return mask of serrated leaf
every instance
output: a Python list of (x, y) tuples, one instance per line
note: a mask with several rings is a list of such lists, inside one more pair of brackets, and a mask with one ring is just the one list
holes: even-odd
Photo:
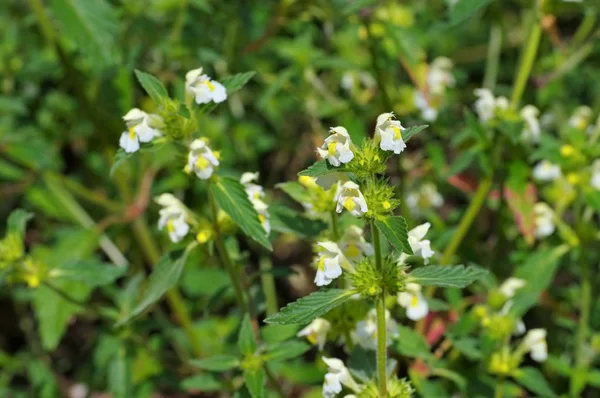
[(462, 265), (454, 266), (445, 266), (434, 265), (417, 268), (409, 274), (410, 282), (416, 283), (423, 286), (436, 286), (452, 288), (464, 288), (489, 272), (481, 268), (472, 266), (466, 267)]
[(210, 191), (219, 207), (231, 217), (232, 221), (240, 227), (245, 234), (259, 243), (269, 250), (273, 250), (271, 244), (259, 220), (258, 214), (247, 196), (244, 186), (236, 180), (228, 177), (224, 177), (219, 179), (210, 185)]
[(413, 358), (429, 359), (433, 358), (430, 348), (423, 336), (410, 327), (399, 325), (398, 330), (399, 335), (396, 341), (396, 349), (403, 355)]
[(269, 361), (271, 362), (292, 359), (298, 357), (306, 352), (311, 349), (310, 345), (304, 342), (298, 341), (287, 341), (271, 347), (269, 347), (263, 357), (265, 361)]
[(353, 295), (357, 292), (353, 290), (330, 289), (314, 292), (290, 304), (283, 308), (277, 313), (265, 319), (266, 323), (278, 324), (282, 325), (291, 324), (307, 324), (316, 318), (326, 313), (332, 309), (348, 300)]
[(377, 228), (386, 238), (394, 248), (401, 252), (404, 252), (410, 255), (414, 254), (408, 241), (408, 230), (406, 220), (400, 216), (390, 216), (374, 221)]
[(257, 348), (257, 343), (254, 334), (249, 315), (247, 313), (243, 319), (240, 328), (238, 336), (238, 347), (241, 354), (246, 357), (254, 355)]
[(189, 361), (190, 364), (201, 369), (205, 370), (221, 372), (238, 367), (240, 365), (240, 361), (237, 357), (230, 355), (217, 355), (212, 357), (201, 359), (194, 359)]
[(249, 369), (244, 371), (244, 382), (252, 398), (263, 398), (265, 395), (265, 388), (266, 374), (264, 368), (260, 368), (256, 369)]
[(538, 394), (543, 397), (555, 397), (556, 395), (553, 391), (541, 372), (537, 368), (529, 367), (524, 367), (517, 370), (514, 375), (515, 380), (520, 384), (525, 387), (529, 390)]
[(146, 288), (140, 301), (130, 313), (126, 314), (117, 324), (117, 327), (129, 321), (142, 313), (161, 298), (166, 292), (177, 284), (181, 275), (183, 267), (185, 264), (189, 250), (187, 250), (177, 259), (174, 253), (169, 253), (160, 258), (158, 263), (150, 275), (147, 282)]
[(417, 125), (419, 126), (414, 126), (406, 128), (402, 133), (402, 138), (404, 142), (405, 142), (409, 141), (411, 137), (420, 132), (430, 126), (426, 125)]
[(114, 55), (118, 23), (114, 9), (107, 0), (51, 0), (53, 14), (60, 22), (63, 33), (76, 44), (79, 49), (90, 57), (94, 64), (105, 66), (114, 63)]
[(18, 236), (22, 239), (25, 234), (27, 221), (33, 218), (33, 213), (28, 212), (22, 209), (16, 209), (10, 214), (7, 220), (7, 233), (14, 234)]
[(94, 287), (111, 284), (125, 273), (128, 267), (118, 267), (111, 264), (105, 263), (95, 260), (81, 260), (77, 261), (72, 261), (63, 263), (51, 270), (48, 275), (51, 280), (66, 280), (82, 282)]
[(134, 72), (139, 82), (147, 93), (157, 105), (159, 105), (169, 98), (168, 93), (166, 89), (161, 82), (157, 78), (150, 74), (136, 69)]
[(296, 211), (282, 206), (274, 205), (269, 207), (271, 227), (274, 231), (285, 233), (291, 233), (298, 236), (308, 238), (315, 237), (327, 228), (327, 223), (321, 220), (314, 220), (306, 217)]
[(310, 166), (306, 169), (298, 173), (299, 176), (305, 176), (316, 177), (325, 175), (336, 172), (343, 172), (347, 170), (343, 166), (335, 167), (328, 163), (325, 159), (321, 159)]

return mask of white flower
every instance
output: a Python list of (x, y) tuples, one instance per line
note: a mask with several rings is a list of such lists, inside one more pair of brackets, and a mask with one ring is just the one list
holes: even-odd
[(559, 166), (554, 164), (547, 160), (543, 160), (534, 167), (533, 171), (533, 175), (534, 179), (541, 181), (552, 181), (558, 179), (562, 174)]
[[(355, 331), (358, 343), (364, 348), (367, 349), (375, 350), (377, 346), (377, 314), (375, 309), (371, 309), (368, 314), (366, 319), (357, 323)], [(386, 346), (390, 345), (393, 339), (398, 337), (398, 326), (394, 319), (391, 317), (390, 313), (387, 309), (385, 312), (386, 330)]]
[(597, 159), (593, 162), (592, 167), (592, 175), (590, 180), (590, 184), (594, 189), (599, 190), (600, 190), (600, 159)]
[(500, 96), (502, 97), (495, 98), (492, 92), (489, 89), (482, 88), (474, 90), (474, 93), (478, 98), (474, 104), (475, 110), (478, 115), (481, 122), (487, 122), (495, 117), (498, 111), (506, 110), (509, 105), (507, 98)]
[(592, 109), (587, 106), (581, 106), (576, 108), (573, 113), (569, 120), (569, 125), (574, 128), (581, 130), (585, 130), (588, 126), (590, 122), (592, 115)]
[(156, 202), (163, 207), (159, 212), (159, 217), (158, 225), (159, 231), (167, 227), (168, 235), (172, 242), (176, 243), (182, 240), (186, 236), (189, 231), (189, 226), (186, 220), (187, 209), (185, 207), (180, 201), (171, 194), (163, 194), (154, 199)]
[(516, 291), (526, 285), (526, 281), (518, 278), (510, 277), (499, 287), (499, 291), (507, 298), (511, 298), (515, 296)]
[(400, 153), (407, 147), (402, 138), (402, 133), (405, 129), (398, 120), (395, 120), (393, 113), (384, 113), (378, 116), (376, 124), (376, 130), (375, 134), (380, 137), (380, 148), (385, 151), (392, 151), (396, 154)]
[(198, 178), (205, 180), (211, 177), (214, 171), (214, 168), (219, 165), (217, 154), (210, 149), (205, 140), (197, 139), (190, 144), (190, 151), (188, 155), (188, 163), (186, 167), (186, 171), (192, 171), (196, 174)]
[(321, 357), (328, 367), (323, 386), (323, 394), (324, 398), (332, 398), (342, 391), (342, 385), (354, 391), (359, 390), (359, 387), (352, 377), (349, 371), (345, 366), (342, 361), (336, 358)]
[(436, 120), (438, 116), (438, 110), (430, 105), (430, 104), (422, 93), (422, 92), (417, 90), (414, 94), (414, 103), (417, 108), (421, 111), (421, 118), (426, 121), (430, 121), (431, 122)]
[(364, 197), (360, 191), (358, 185), (350, 180), (338, 187), (334, 200), (337, 204), (336, 209), (337, 213), (341, 213), (343, 208), (346, 208), (354, 217), (359, 217), (368, 211), (368, 208)]
[(436, 185), (432, 183), (425, 183), (420, 186), (418, 191), (413, 191), (408, 194), (406, 198), (406, 202), (409, 209), (413, 214), (418, 215), (422, 213), (422, 209), (426, 209), (430, 207), (438, 208), (442, 206), (444, 202), (444, 199), (438, 191)]
[(370, 256), (374, 254), (373, 246), (364, 239), (363, 231), (359, 226), (352, 225), (346, 229), (341, 239), (340, 244), (342, 250), (347, 259), (354, 262), (359, 261), (364, 256)]
[(271, 233), (270, 215), (268, 211), (268, 206), (260, 199), (250, 199), (250, 200), (258, 215), (259, 220), (262, 226), (265, 231), (267, 236)]
[(428, 304), (421, 292), (421, 286), (414, 283), (406, 283), (406, 291), (398, 293), (397, 301), (399, 305), (406, 309), (406, 314), (408, 318), (414, 321), (424, 318), (428, 314), (429, 310)]
[(522, 133), (522, 137), (525, 141), (530, 142), (538, 142), (540, 138), (541, 132), (540, 124), (538, 118), (540, 112), (535, 106), (531, 105), (527, 105), (521, 109), (520, 115), (523, 119), (525, 123)]
[(309, 342), (314, 345), (316, 344), (321, 352), (322, 351), (326, 342), (326, 337), (331, 327), (331, 323), (322, 318), (316, 318), (307, 326), (301, 330), (297, 333), (297, 337), (306, 337)]
[(162, 135), (162, 132), (158, 129), (163, 126), (163, 121), (160, 116), (144, 112), (136, 108), (132, 108), (123, 118), (128, 129), (127, 131), (122, 133), (119, 142), (120, 147), (122, 148), (128, 153), (136, 152), (140, 147), (140, 143), (146, 143), (152, 141), (154, 138)]
[(226, 88), (220, 83), (210, 79), (207, 75), (202, 73), (203, 69), (199, 68), (187, 72), (186, 77), (186, 82), (185, 87), (187, 92), (193, 95), (197, 104), (205, 104), (211, 102), (219, 103), (225, 101), (227, 98)]
[(318, 287), (330, 284), (331, 282), (342, 274), (342, 267), (348, 266), (348, 261), (337, 244), (330, 241), (325, 241), (323, 242), (317, 242), (318, 250), (316, 262), (317, 266), (317, 272), (314, 281)]
[(547, 204), (542, 202), (539, 202), (534, 205), (533, 209), (534, 215), (534, 223), (536, 228), (534, 233), (536, 237), (541, 238), (551, 235), (554, 231), (555, 227), (553, 219), (553, 211)]
[(541, 328), (536, 329), (532, 329), (528, 332), (524, 338), (522, 343), (526, 351), (529, 352), (532, 359), (538, 362), (542, 362), (546, 360), (548, 355), (547, 349), (546, 334), (546, 330)]
[[(408, 241), (410, 245), (414, 255), (421, 256), (424, 260), (425, 264), (429, 263), (429, 258), (431, 258), (435, 252), (431, 249), (429, 240), (424, 240), (424, 238), (431, 225), (429, 222), (417, 226), (408, 232)], [(399, 258), (399, 262), (404, 262), (408, 256), (406, 253), (402, 253)]]
[(453, 65), (452, 61), (448, 58), (444, 57), (437, 57), (432, 62), (429, 68), (427, 79), (428, 88), (430, 93), (434, 95), (443, 95), (447, 87), (452, 87), (455, 83), (455, 79), (450, 70), (452, 69)]
[(351, 139), (347, 131), (344, 127), (339, 126), (330, 128), (330, 135), (325, 140), (323, 144), (317, 151), (322, 158), (327, 160), (332, 166), (336, 167), (349, 162), (354, 158), (354, 154), (350, 148), (351, 144)]
[(240, 182), (244, 185), (247, 195), (255, 210), (257, 211), (259, 220), (267, 235), (269, 235), (271, 231), (270, 220), (269, 221), (270, 215), (268, 212), (268, 207), (261, 198), (264, 197), (264, 189), (259, 185), (252, 182), (257, 181), (259, 177), (259, 172), (254, 173), (246, 172), (241, 177)]

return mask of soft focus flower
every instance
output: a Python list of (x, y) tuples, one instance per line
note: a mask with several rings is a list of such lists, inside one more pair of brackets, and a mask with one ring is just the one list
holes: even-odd
[[(367, 315), (366, 319), (358, 322), (355, 329), (357, 341), (363, 348), (368, 349), (375, 350), (377, 346), (377, 314), (375, 309), (371, 309)], [(386, 346), (390, 345), (393, 339), (398, 337), (398, 326), (388, 310), (385, 311), (386, 331)]]
[(431, 183), (423, 183), (417, 191), (409, 192), (406, 198), (406, 203), (411, 213), (411, 214), (418, 215), (422, 213), (422, 210), (431, 207), (438, 208), (442, 206), (444, 202), (443, 198), (437, 190), (436, 184)]
[(160, 116), (144, 112), (137, 108), (133, 108), (123, 117), (128, 130), (122, 133), (119, 142), (120, 147), (122, 148), (128, 153), (136, 152), (140, 147), (140, 143), (146, 143), (152, 141), (154, 138), (163, 135), (159, 128), (163, 126), (163, 121)]
[(489, 89), (481, 88), (474, 90), (474, 94), (479, 98), (474, 103), (475, 110), (479, 117), (480, 121), (485, 123), (494, 118), (499, 111), (506, 110), (509, 104), (507, 99), (503, 96), (495, 98), (492, 92)]
[(533, 176), (536, 180), (543, 181), (552, 181), (558, 179), (562, 174), (559, 166), (554, 164), (547, 160), (543, 160), (534, 167), (533, 172)]
[(406, 283), (406, 291), (398, 293), (397, 301), (399, 305), (406, 309), (406, 314), (408, 318), (415, 321), (424, 318), (429, 312), (428, 304), (421, 292), (421, 286), (414, 283)]
[(447, 87), (452, 87), (455, 83), (455, 78), (450, 72), (453, 66), (452, 61), (446, 57), (437, 57), (432, 62), (429, 67), (427, 78), (429, 93), (435, 95), (443, 95), (445, 92)]
[(396, 154), (400, 153), (407, 147), (402, 138), (402, 133), (405, 129), (398, 120), (395, 120), (393, 113), (384, 113), (378, 116), (376, 124), (376, 136), (380, 136), (380, 148), (385, 151), (392, 151)]
[(187, 211), (184, 205), (176, 198), (171, 194), (166, 193), (155, 198), (156, 203), (157, 203), (163, 207), (159, 212), (159, 216), (158, 227), (160, 231), (166, 227), (170, 240), (175, 243), (181, 241), (186, 236), (189, 231), (189, 226), (186, 220)]
[(574, 128), (581, 130), (585, 130), (588, 126), (590, 122), (592, 115), (592, 109), (587, 106), (581, 106), (576, 108), (573, 113), (569, 120), (569, 125)]
[(346, 229), (341, 239), (340, 244), (342, 250), (347, 259), (354, 262), (358, 261), (364, 256), (370, 256), (374, 254), (373, 246), (365, 240), (363, 235), (363, 231), (359, 226), (352, 225)]
[(421, 117), (423, 120), (431, 122), (436, 120), (438, 116), (438, 110), (432, 106), (427, 100), (421, 91), (416, 90), (414, 94), (414, 104), (421, 112)]
[(317, 242), (318, 251), (316, 260), (317, 270), (314, 281), (317, 286), (322, 286), (330, 284), (331, 282), (342, 274), (342, 267), (348, 266), (348, 261), (337, 244), (330, 241), (326, 241), (322, 242)]
[(218, 103), (225, 101), (227, 98), (226, 88), (220, 83), (210, 79), (207, 75), (202, 73), (203, 69), (198, 67), (198, 69), (190, 70), (186, 75), (186, 82), (185, 87), (187, 92), (193, 95), (197, 104), (205, 104), (212, 101)]
[(499, 287), (499, 291), (507, 298), (511, 298), (514, 297), (516, 291), (526, 285), (526, 281), (518, 278), (510, 277)]
[(217, 154), (211, 150), (206, 141), (202, 139), (195, 139), (190, 145), (190, 151), (188, 155), (188, 163), (186, 167), (186, 171), (193, 172), (201, 179), (205, 180), (211, 177), (214, 171), (214, 168), (219, 165), (219, 162)]
[(525, 141), (530, 142), (538, 142), (540, 138), (541, 132), (540, 124), (538, 118), (540, 112), (535, 106), (531, 105), (527, 105), (521, 109), (520, 115), (523, 119), (525, 123), (522, 133), (522, 137)]
[(532, 329), (528, 332), (524, 338), (522, 343), (526, 351), (529, 352), (532, 359), (538, 362), (542, 362), (546, 360), (548, 355), (547, 349), (546, 334), (546, 330), (541, 328), (536, 329)]
[(248, 197), (254, 208), (257, 211), (259, 220), (265, 230), (267, 235), (269, 235), (271, 230), (268, 209), (268, 207), (262, 199), (265, 195), (264, 190), (260, 185), (253, 183), (259, 179), (259, 172), (253, 173), (247, 172), (242, 174), (240, 181), (244, 186)]
[[(431, 258), (435, 252), (431, 249), (429, 240), (425, 240), (424, 238), (431, 225), (429, 222), (417, 226), (408, 232), (408, 241), (410, 245), (414, 255), (421, 256), (424, 260), (425, 264), (429, 263), (429, 258)], [(401, 253), (399, 260), (400, 262), (404, 262), (408, 256), (406, 253)]]
[(534, 223), (536, 228), (534, 233), (536, 237), (541, 238), (551, 235), (554, 231), (555, 227), (553, 219), (553, 211), (547, 204), (542, 202), (539, 202), (535, 204), (533, 209), (534, 213)]
[(317, 151), (322, 158), (327, 160), (332, 166), (336, 167), (349, 162), (354, 158), (354, 154), (351, 149), (351, 139), (347, 131), (344, 127), (338, 126), (330, 129), (330, 135), (325, 140), (323, 144)]
[(596, 159), (593, 163), (591, 169), (592, 173), (590, 181), (590, 185), (596, 190), (600, 190), (600, 159)]
[(331, 327), (331, 323), (322, 318), (316, 318), (307, 326), (301, 330), (297, 333), (297, 337), (306, 337), (309, 342), (314, 345), (317, 345), (319, 350), (323, 350), (324, 346), (326, 342), (326, 337)]
[(347, 210), (356, 217), (360, 217), (369, 210), (364, 197), (360, 191), (359, 186), (350, 180), (339, 186), (334, 199), (337, 204), (336, 209), (337, 213), (341, 213), (343, 208)]
[(332, 398), (342, 391), (342, 385), (356, 392), (359, 388), (358, 384), (354, 380), (342, 361), (336, 358), (332, 358), (322, 357), (322, 359), (328, 367), (328, 370), (324, 378), (323, 393), (324, 398)]

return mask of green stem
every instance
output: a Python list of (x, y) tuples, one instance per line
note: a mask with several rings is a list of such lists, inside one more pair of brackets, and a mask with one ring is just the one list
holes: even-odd
[(571, 395), (575, 397), (578, 393), (577, 379), (581, 369), (585, 369), (587, 366), (586, 362), (585, 343), (588, 331), (592, 298), (592, 277), (590, 271), (589, 263), (583, 255), (579, 259), (581, 266), (581, 289), (580, 300), (581, 304), (578, 328), (574, 350), (575, 350), (575, 368), (571, 375), (570, 386)]
[(337, 223), (337, 214), (335, 210), (335, 209), (330, 212), (331, 226), (333, 237), (333, 239), (336, 243), (340, 238), (339, 231)]
[(540, 21), (537, 15), (537, 10), (534, 10), (534, 22), (528, 37), (528, 40), (525, 45), (523, 54), (514, 85), (511, 101), (511, 106), (515, 109), (518, 107), (533, 65), (539, 45), (542, 33), (542, 29)]
[(503, 377), (499, 377), (497, 381), (497, 383), (495, 387), (495, 392), (494, 397), (497, 398), (503, 398), (504, 394), (503, 395), (504, 385), (504, 379)]
[(490, 31), (490, 35), (487, 56), (487, 60), (484, 79), (483, 86), (493, 91), (495, 87), (497, 78), (502, 44), (502, 30), (500, 25), (494, 23)]
[[(379, 392), (381, 397), (385, 397), (387, 394), (387, 387), (386, 366), (387, 358), (386, 335), (385, 302), (385, 291), (382, 285), (382, 291), (376, 302), (377, 324), (377, 369)], [(374, 222), (371, 222), (371, 228), (375, 257), (376, 268), (381, 271), (382, 269), (382, 258), (380, 237), (379, 232), (375, 226)]]
[(260, 262), (261, 280), (264, 296), (265, 294), (266, 310), (267, 316), (274, 315), (278, 310), (278, 305), (274, 277), (272, 271), (272, 260), (269, 258), (262, 258)]
[(595, 25), (597, 17), (597, 11), (590, 8), (585, 11), (584, 19), (583, 19), (574, 35), (570, 45), (571, 48), (578, 48), (581, 43), (588, 37)]

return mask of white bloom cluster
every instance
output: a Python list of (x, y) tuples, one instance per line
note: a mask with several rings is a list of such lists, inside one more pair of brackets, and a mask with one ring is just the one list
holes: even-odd
[(546, 338), (547, 330), (540, 328), (529, 330), (524, 338), (522, 343), (524, 348), (526, 352), (529, 352), (532, 359), (538, 362), (542, 362), (547, 359), (548, 353)]
[[(417, 226), (408, 232), (408, 241), (415, 256), (421, 256), (424, 260), (426, 265), (435, 252), (431, 249), (429, 240), (424, 239), (431, 225), (429, 222)], [(399, 262), (403, 263), (408, 256), (406, 253), (402, 253), (399, 258)]]
[(478, 115), (481, 122), (486, 123), (493, 119), (499, 112), (508, 109), (509, 105), (508, 98), (501, 96), (496, 98), (490, 90), (485, 88), (480, 88), (473, 91), (478, 98), (474, 105), (475, 110)]
[(254, 181), (258, 181), (259, 176), (259, 172), (253, 173), (247, 172), (242, 175), (240, 181), (244, 186), (249, 199), (257, 213), (260, 221), (267, 235), (269, 235), (271, 231), (268, 208), (262, 199), (265, 195), (264, 190), (260, 185), (254, 183)]
[(188, 162), (185, 168), (185, 172), (194, 172), (197, 176), (199, 178), (203, 180), (209, 179), (212, 175), (215, 167), (219, 165), (218, 153), (212, 151), (208, 145), (206, 139), (195, 139), (190, 145), (190, 151), (188, 155)]
[(535, 143), (539, 142), (541, 134), (541, 130), (540, 123), (538, 118), (540, 113), (539, 109), (533, 105), (525, 105), (520, 112), (520, 115), (523, 119), (525, 124), (522, 133), (521, 138), (526, 142), (531, 142)]
[[(324, 398), (333, 398), (342, 391), (343, 386), (347, 387), (355, 392), (359, 392), (360, 387), (353, 378), (349, 371), (341, 360), (336, 358), (332, 358), (322, 357), (322, 359), (328, 367), (328, 370), (324, 379), (323, 390), (322, 390)], [(352, 396), (347, 396), (344, 398), (348, 398)]]
[(444, 96), (448, 87), (453, 87), (455, 84), (455, 79), (451, 72), (453, 65), (452, 61), (445, 57), (438, 57), (433, 60), (429, 67), (427, 75), (427, 81), (428, 99), (421, 90), (416, 90), (414, 96), (414, 104), (421, 112), (421, 117), (427, 121), (436, 121), (439, 112), (437, 108), (442, 104)]
[(162, 208), (159, 212), (159, 216), (158, 227), (160, 231), (166, 227), (170, 240), (175, 243), (181, 241), (186, 236), (189, 231), (189, 226), (186, 220), (187, 218), (187, 208), (175, 196), (169, 193), (165, 193), (155, 198), (155, 200)]
[(128, 130), (122, 133), (119, 142), (120, 147), (124, 149), (126, 153), (132, 153), (138, 151), (140, 147), (140, 143), (146, 143), (152, 141), (153, 139), (162, 135), (160, 129), (164, 124), (162, 119), (160, 116), (153, 114), (149, 114), (136, 108), (132, 108), (123, 118)]
[(349, 162), (354, 158), (354, 154), (351, 149), (352, 142), (347, 130), (343, 127), (339, 126), (330, 128), (330, 135), (325, 140), (323, 144), (317, 151), (322, 158), (327, 160), (332, 166), (336, 167)]
[(554, 164), (547, 160), (542, 160), (534, 167), (533, 172), (533, 176), (535, 180), (542, 181), (553, 181), (561, 177), (562, 174), (559, 166)]
[(212, 79), (205, 74), (203, 74), (203, 68), (199, 68), (187, 72), (185, 86), (186, 90), (189, 94), (194, 96), (195, 102), (198, 104), (205, 104), (211, 102), (219, 103), (225, 101), (227, 98), (226, 88), (220, 83)]
[[(377, 347), (377, 314), (376, 309), (371, 309), (367, 315), (366, 319), (358, 322), (355, 329), (356, 338), (359, 345), (366, 349), (375, 350)], [(392, 342), (392, 340), (398, 337), (398, 326), (388, 310), (385, 311), (386, 333), (386, 346), (389, 346)]]
[(552, 209), (545, 203), (539, 202), (533, 206), (534, 218), (535, 230), (534, 235), (538, 238), (542, 238), (546, 237), (550, 235), (554, 232), (555, 228), (554, 221), (553, 222), (554, 213)]

